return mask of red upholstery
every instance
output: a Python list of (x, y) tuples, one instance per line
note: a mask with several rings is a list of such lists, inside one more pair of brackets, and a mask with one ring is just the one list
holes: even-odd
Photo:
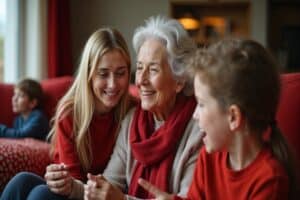
[(296, 161), (300, 168), (300, 73), (293, 73), (291, 74), (284, 74), (281, 76), (282, 82), (282, 90), (280, 102), (278, 111), (277, 116), (278, 124), (281, 130), (286, 137), (288, 141), (291, 145), (292, 149), (294, 152), (296, 157)]
[(12, 107), (11, 98), (13, 94), (13, 85), (11, 84), (6, 84), (0, 83), (0, 113), (1, 111), (0, 118), (0, 123), (5, 124), (9, 126), (11, 126), (13, 121), (14, 115), (12, 111)]
[(33, 172), (38, 175), (43, 176), (45, 172), (45, 167), (50, 163), (49, 152), (50, 145), (47, 143), (33, 139), (29, 138), (23, 139), (12, 139), (0, 138), (0, 153), (1, 151), (0, 158), (0, 191), (2, 191), (4, 187), (11, 177), (21, 171), (26, 171)]
[(45, 113), (48, 117), (49, 120), (51, 116), (52, 117), (56, 109), (56, 105), (58, 101), (65, 93), (71, 84), (73, 80), (73, 78), (69, 76), (64, 76), (66, 77), (62, 77), (53, 79), (49, 79), (42, 81), (42, 87), (44, 91), (45, 97), (44, 103), (43, 105), (43, 109)]
[[(49, 150), (49, 144), (38, 140), (28, 138), (24, 139), (10, 139), (0, 138), (0, 194), (7, 181), (17, 173), (21, 171), (28, 171), (33, 172), (39, 175), (43, 175), (45, 171), (46, 166), (50, 163)], [(43, 109), (45, 113), (48, 117), (49, 120), (54, 113), (58, 100), (63, 96), (71, 84), (74, 78), (67, 76), (66, 77), (62, 77), (45, 80), (41, 82), (45, 94), (45, 98), (43, 104)], [(13, 85), (0, 83), (0, 112), (1, 110), (0, 119), (0, 123), (11, 125), (15, 114), (12, 113), (11, 99), (13, 94)]]

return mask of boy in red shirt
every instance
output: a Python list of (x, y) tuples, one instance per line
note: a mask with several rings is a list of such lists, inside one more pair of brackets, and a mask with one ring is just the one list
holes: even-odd
[[(270, 54), (259, 44), (250, 40), (231, 39), (222, 41), (211, 46), (207, 49), (197, 53), (191, 64), (194, 68), (195, 77), (194, 82), (195, 94), (198, 104), (194, 114), (204, 136), (203, 140), (205, 147), (201, 151), (198, 159), (194, 176), (187, 198), (195, 200), (202, 199), (254, 199), (258, 200), (269, 199), (286, 199), (291, 198), (294, 191), (295, 177), (291, 158), (287, 144), (276, 124), (275, 116), (280, 94), (280, 82), (276, 64)], [(138, 182), (158, 199), (182, 199), (180, 197), (162, 192), (148, 182), (141, 179)], [(264, 134), (269, 129), (270, 133), (268, 140), (264, 139)]]

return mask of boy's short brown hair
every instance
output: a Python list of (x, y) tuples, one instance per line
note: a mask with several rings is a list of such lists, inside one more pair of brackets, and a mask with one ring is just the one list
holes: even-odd
[(22, 91), (27, 94), (30, 100), (36, 99), (37, 101), (37, 103), (36, 108), (40, 108), (43, 100), (44, 95), (43, 90), (39, 82), (35, 80), (27, 78), (22, 80), (16, 85), (16, 88), (20, 89)]

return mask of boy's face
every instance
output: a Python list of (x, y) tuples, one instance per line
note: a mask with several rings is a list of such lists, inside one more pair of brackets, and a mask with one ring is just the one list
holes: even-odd
[(201, 81), (201, 75), (197, 74), (194, 80), (194, 90), (198, 105), (197, 106), (193, 116), (197, 121), (203, 135), (203, 141), (205, 145), (206, 151), (209, 153), (217, 151), (222, 149), (226, 147), (226, 145), (229, 141), (230, 137), (230, 131), (228, 121), (228, 115), (226, 112), (222, 111), (216, 99), (211, 96), (209, 88), (206, 84)]
[(24, 92), (18, 88), (15, 88), (14, 90), (14, 94), (12, 98), (12, 108), (14, 113), (19, 113), (17, 114), (25, 115), (25, 116), (29, 114), (35, 106), (36, 105), (36, 101), (34, 100), (30, 100), (29, 96)]

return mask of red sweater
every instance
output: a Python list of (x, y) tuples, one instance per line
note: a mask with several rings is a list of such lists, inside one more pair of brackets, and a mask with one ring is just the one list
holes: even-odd
[[(98, 115), (94, 114), (89, 128), (91, 144), (91, 148), (93, 156), (93, 160), (89, 172), (93, 174), (97, 174), (102, 173), (106, 166), (110, 158), (113, 148), (115, 142), (114, 137), (116, 128), (116, 124), (113, 119), (113, 113), (110, 113), (106, 115)], [(69, 168), (71, 175), (75, 178), (82, 180), (86, 180), (86, 174), (83, 170), (79, 161), (76, 148), (72, 130), (73, 124), (72, 117), (68, 116), (60, 121), (58, 127), (57, 131), (57, 135), (56, 146), (54, 154), (54, 163), (65, 163)]]
[[(203, 147), (197, 162), (195, 173), (189, 190), (188, 199), (199, 200), (211, 200), (216, 199), (229, 200), (236, 199), (275, 200), (287, 199), (288, 193), (288, 178), (284, 169), (274, 157), (268, 149), (264, 148), (250, 165), (239, 171), (233, 171), (227, 167), (228, 152), (219, 152), (208, 154)], [(178, 197), (174, 198), (178, 200)]]

